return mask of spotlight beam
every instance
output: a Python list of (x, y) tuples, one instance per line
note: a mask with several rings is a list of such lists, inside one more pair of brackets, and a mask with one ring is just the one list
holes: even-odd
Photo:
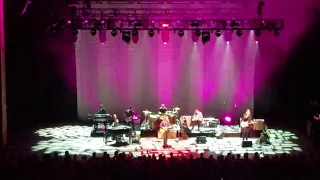
[(20, 12), (20, 16), (23, 16), (26, 12), (30, 4), (32, 4), (32, 1), (31, 0), (27, 0), (25, 5), (21, 13)]

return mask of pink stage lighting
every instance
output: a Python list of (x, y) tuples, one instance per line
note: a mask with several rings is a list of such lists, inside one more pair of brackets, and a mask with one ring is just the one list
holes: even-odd
[(228, 41), (225, 43), (230, 44), (230, 41)]
[(136, 116), (133, 116), (132, 118), (133, 120), (137, 120), (140, 119)]
[(167, 42), (164, 42), (164, 44), (167, 44)]
[(225, 117), (225, 121), (227, 122), (231, 122), (231, 117), (227, 117), (229, 116)]
[(169, 24), (165, 24), (167, 23), (163, 24), (162, 23), (162, 27), (167, 28), (165, 27), (169, 27)]

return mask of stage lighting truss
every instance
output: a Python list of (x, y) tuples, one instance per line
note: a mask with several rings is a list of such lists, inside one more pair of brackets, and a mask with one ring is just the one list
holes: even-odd
[(105, 19), (80, 19), (78, 28), (84, 30), (90, 30), (95, 27), (98, 30), (125, 30), (129, 31), (136, 30), (170, 30), (174, 31), (185, 30), (198, 30), (203, 31), (226, 30), (236, 31), (247, 30), (268, 30), (270, 31), (275, 30), (279, 31), (284, 29), (284, 21), (280, 19), (254, 19), (232, 20), (217, 19), (197, 20), (145, 20), (141, 19), (131, 20)]
[[(220, 32), (226, 30), (236, 31), (239, 35), (244, 30), (256, 30), (256, 32), (260, 32), (263, 30), (267, 30), (277, 32), (277, 33), (284, 29), (284, 21), (281, 19), (263, 19), (261, 16), (253, 19), (232, 19), (216, 18), (220, 15), (231, 17), (237, 17), (232, 14), (240, 10), (242, 14), (244, 10), (243, 1), (228, 1), (229, 5), (218, 6), (217, 3), (211, 6), (207, 5), (206, 8), (201, 8), (197, 9), (198, 6), (194, 5), (181, 9), (177, 8), (160, 8), (156, 9), (144, 8), (139, 8), (139, 3), (143, 4), (144, 1), (137, 2), (132, 0), (131, 2), (127, 1), (119, 2), (122, 8), (110, 8), (114, 6), (113, 1), (81, 1), (76, 4), (70, 5), (70, 11), (76, 7), (76, 13), (70, 13), (70, 19), (65, 19), (52, 26), (51, 29), (57, 29), (63, 27), (68, 27), (74, 30), (87, 30), (94, 31), (110, 30), (115, 33), (117, 30), (124, 31), (132, 31), (137, 32), (141, 30), (155, 31), (168, 30), (176, 31), (178, 32), (182, 30), (192, 30), (210, 32)], [(133, 8), (128, 8), (130, 3), (133, 3)], [(116, 3), (114, 7), (118, 7), (120, 5)], [(159, 1), (153, 1), (159, 5)]]
[(85, 8), (78, 8), (78, 17), (97, 18), (102, 18), (100, 17), (118, 19), (116, 20), (130, 19), (132, 20), (137, 18), (142, 19), (140, 18), (159, 19), (193, 19), (195, 18), (204, 20), (205, 19), (210, 19), (214, 14), (216, 18), (217, 17), (229, 15), (235, 16), (239, 16), (239, 14), (243, 13), (244, 9), (236, 7), (232, 7), (228, 8), (213, 8), (207, 9), (201, 8), (197, 9), (195, 8), (177, 9), (179, 8), (174, 9), (166, 8), (157, 9), (147, 8), (89, 8), (91, 9)]

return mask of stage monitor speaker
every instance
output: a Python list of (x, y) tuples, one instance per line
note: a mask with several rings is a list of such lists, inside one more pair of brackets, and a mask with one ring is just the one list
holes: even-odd
[(242, 141), (242, 147), (252, 147), (252, 143), (253, 145), (252, 141)]
[(222, 132), (217, 132), (215, 136), (217, 139), (223, 139), (224, 135), (224, 133)]
[(206, 136), (197, 136), (196, 141), (197, 144), (206, 144), (207, 140), (206, 141)]

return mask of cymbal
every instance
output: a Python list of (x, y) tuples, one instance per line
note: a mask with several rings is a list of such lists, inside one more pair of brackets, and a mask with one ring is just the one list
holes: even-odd
[(176, 110), (180, 110), (180, 108), (178, 107), (176, 107), (172, 109)]
[(148, 114), (153, 113), (150, 111), (147, 110), (143, 111), (143, 113)]

